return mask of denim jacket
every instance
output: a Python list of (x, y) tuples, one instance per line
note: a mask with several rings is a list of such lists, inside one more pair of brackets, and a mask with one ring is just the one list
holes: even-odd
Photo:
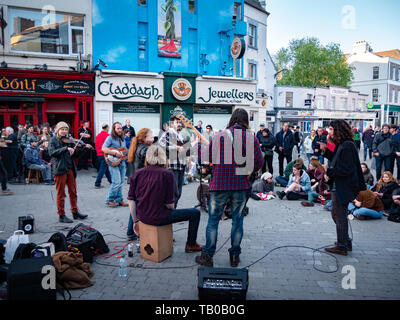
[[(309, 175), (304, 171), (303, 170), (303, 175), (300, 177), (299, 182), (299, 183), (301, 186), (302, 191), (307, 192), (311, 191), (311, 183)], [(295, 176), (292, 174), (291, 173), (287, 187), (289, 187), (294, 181)]]

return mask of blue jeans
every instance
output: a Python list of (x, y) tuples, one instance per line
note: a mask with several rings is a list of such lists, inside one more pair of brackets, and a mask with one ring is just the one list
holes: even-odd
[(308, 161), (309, 164), (310, 162), (310, 160), (313, 155), (313, 153), (308, 153), (306, 154)]
[(323, 155), (320, 155), (319, 154), (318, 159), (321, 165), (322, 164), (323, 166), (324, 162), (324, 158), (325, 159)]
[(364, 161), (366, 161), (367, 157), (367, 153), (369, 154), (369, 158), (372, 159), (372, 149), (371, 142), (364, 142)]
[(203, 248), (203, 252), (212, 257), (215, 253), (218, 234), (218, 227), (227, 199), (230, 198), (231, 200), (232, 224), (231, 233), (231, 247), (228, 251), (234, 255), (238, 255), (242, 252), (240, 246), (243, 235), (243, 227), (244, 209), (246, 201), (247, 191), (243, 190), (244, 191), (222, 191), (210, 192), (209, 213), (208, 223), (206, 229), (206, 244)]
[(122, 187), (124, 183), (125, 179), (126, 168), (126, 164), (127, 163), (123, 162), (118, 166), (114, 167), (109, 167), (112, 183), (109, 190), (108, 196), (105, 202), (114, 201), (118, 203), (123, 200), (122, 191)]
[(376, 175), (377, 181), (379, 181), (381, 177), (382, 165), (384, 162), (385, 170), (386, 171), (390, 171), (391, 163), (391, 157), (390, 155), (385, 157), (383, 156), (379, 156), (375, 157), (376, 161)]
[(105, 173), (107, 179), (111, 185), (112, 182), (111, 177), (109, 169), (109, 166), (106, 164), (104, 156), (98, 156), (99, 165), (99, 169), (96, 181), (95, 182), (95, 186), (99, 186), (101, 185), (101, 181)]
[(289, 181), (286, 177), (282, 176), (277, 176), (275, 179), (277, 183), (278, 183), (283, 187), (287, 187), (288, 181)]
[(308, 194), (308, 201), (310, 202), (314, 202), (314, 199), (319, 197), (319, 193), (313, 191), (309, 191)]
[(370, 217), (374, 219), (381, 219), (383, 215), (383, 210), (379, 212), (376, 211), (368, 208), (361, 208), (355, 209), (357, 208), (353, 205), (355, 204), (350, 203), (348, 207), (348, 208), (350, 211), (354, 210), (353, 215), (357, 217), (358, 215), (366, 216)]

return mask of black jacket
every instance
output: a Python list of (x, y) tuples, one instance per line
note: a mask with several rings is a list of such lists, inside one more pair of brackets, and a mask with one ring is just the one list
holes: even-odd
[(393, 137), (390, 132), (389, 132), (385, 134), (382, 132), (376, 135), (373, 141), (372, 145), (372, 149), (373, 153), (379, 153), (381, 157), (382, 156), (390, 156), (395, 150), (395, 146), (393, 141)]
[[(325, 135), (321, 135), (323, 136), (316, 135), (314, 139), (313, 140), (312, 144), (312, 148), (314, 152), (314, 155), (317, 156), (321, 155), (321, 153), (320, 144), (317, 142), (327, 143), (327, 136)], [(318, 150), (318, 152), (315, 152), (315, 150)]]
[(136, 136), (135, 129), (131, 126), (128, 128), (126, 125), (122, 127), (122, 130), (126, 130), (127, 129), (131, 132), (130, 137), (132, 138)]
[(66, 145), (57, 137), (51, 137), (49, 145), (49, 154), (51, 158), (52, 165), (53, 175), (60, 175), (68, 173), (68, 166), (70, 166), (73, 171), (75, 178), (76, 176), (76, 169), (75, 164), (68, 150), (68, 145)]
[(383, 197), (381, 199), (384, 205), (385, 210), (390, 209), (393, 202), (392, 195), (393, 195), (393, 191), (397, 189), (400, 186), (396, 183), (394, 182), (390, 182), (380, 190), (377, 190), (377, 185), (376, 185), (370, 190), (372, 191), (380, 193), (383, 193)]
[(263, 152), (268, 151), (273, 151), (273, 149), (275, 146), (275, 141), (274, 137), (270, 134), (267, 136), (263, 136), (263, 135), (258, 139), (261, 145), (261, 149)]
[(283, 151), (281, 152), (285, 155), (291, 155), (293, 149), (295, 145), (294, 138), (294, 136), (291, 130), (288, 130), (284, 138), (284, 135), (283, 130), (281, 130), (276, 136), (276, 147), (277, 145), (276, 151), (280, 154), (279, 147), (283, 147)]
[(366, 187), (362, 170), (357, 149), (353, 141), (352, 140), (348, 140), (339, 145), (336, 146), (333, 152), (328, 149), (325, 150), (324, 156), (331, 161), (330, 167), (328, 168), (327, 173), (328, 177), (334, 181), (336, 186), (336, 194), (338, 199), (342, 204), (347, 206), (347, 204), (356, 198), (360, 191), (366, 190)]

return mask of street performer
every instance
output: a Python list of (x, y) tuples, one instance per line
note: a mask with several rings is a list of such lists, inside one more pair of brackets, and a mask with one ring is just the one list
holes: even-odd
[(76, 150), (70, 146), (72, 145), (66, 142), (69, 129), (68, 124), (64, 122), (59, 122), (55, 128), (55, 136), (51, 138), (49, 146), (49, 154), (51, 158), (52, 167), (57, 193), (57, 207), (59, 218), (59, 222), (64, 223), (72, 223), (73, 221), (65, 216), (64, 203), (66, 195), (65, 192), (65, 186), (67, 186), (69, 195), (72, 214), (74, 219), (84, 219), (88, 216), (80, 213), (79, 212), (77, 202), (76, 172), (76, 168), (72, 156)]

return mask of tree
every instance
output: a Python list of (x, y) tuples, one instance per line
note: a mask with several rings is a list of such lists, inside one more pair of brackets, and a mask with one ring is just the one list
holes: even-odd
[(347, 65), (345, 58), (339, 44), (332, 43), (324, 47), (317, 38), (304, 38), (291, 40), (288, 48), (281, 48), (274, 57), (274, 61), (279, 71), (283, 70), (278, 79), (277, 83), (281, 85), (287, 85), (313, 87), (321, 86), (323, 87), (331, 85), (345, 87), (349, 87), (349, 84), (353, 77), (352, 72), (353, 68)]

